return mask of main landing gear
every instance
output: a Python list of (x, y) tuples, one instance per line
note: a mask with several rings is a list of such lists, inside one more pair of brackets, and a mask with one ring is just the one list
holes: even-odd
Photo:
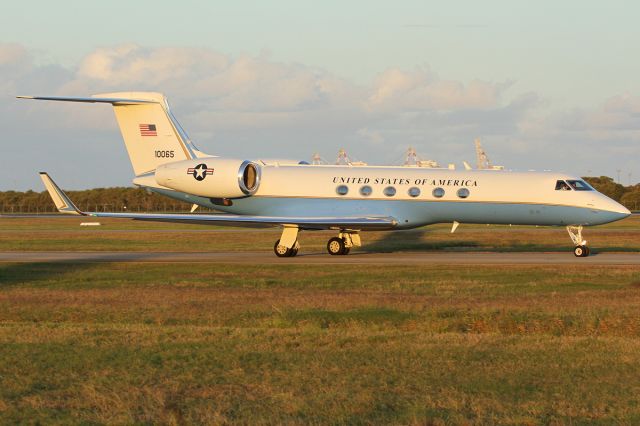
[(297, 255), (300, 245), (296, 239), (293, 247), (289, 248), (285, 246), (280, 244), (280, 239), (275, 242), (274, 249), (276, 256), (281, 257), (293, 257)]
[[(352, 247), (361, 246), (361, 242), (360, 237), (357, 231), (345, 230), (341, 230), (338, 236), (330, 239), (327, 244), (327, 249), (330, 255), (345, 255), (349, 253)], [(297, 255), (300, 248), (300, 245), (297, 239), (298, 228), (294, 226), (285, 226), (281, 238), (276, 241), (274, 245), (274, 253), (279, 257), (293, 257)]]
[(586, 257), (590, 255), (590, 250), (587, 245), (587, 241), (582, 239), (582, 231), (583, 227), (581, 226), (567, 226), (566, 228), (575, 246), (574, 251), (574, 255), (577, 257)]
[(359, 234), (355, 232), (351, 232), (341, 231), (338, 236), (330, 239), (327, 244), (327, 250), (330, 255), (347, 255), (352, 247), (357, 246), (361, 246), (361, 242)]
[(281, 238), (276, 241), (274, 245), (274, 251), (277, 257), (293, 257), (297, 255), (300, 245), (297, 240), (298, 228), (297, 226), (285, 226), (282, 233)]

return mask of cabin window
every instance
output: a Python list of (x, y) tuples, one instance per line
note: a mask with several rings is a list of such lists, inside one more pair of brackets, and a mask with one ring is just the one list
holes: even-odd
[(590, 185), (585, 182), (581, 180), (567, 180), (567, 182), (574, 190), (579, 191), (589, 191), (593, 190), (593, 189)]
[(343, 196), (347, 194), (348, 192), (348, 187), (345, 185), (339, 185), (336, 189), (336, 193), (339, 195)]
[(367, 197), (367, 196), (371, 195), (372, 191), (372, 190), (371, 186), (365, 185), (360, 188), (360, 194), (363, 196)]
[(396, 191), (395, 187), (389, 186), (390, 187), (386, 187), (383, 191), (384, 195), (390, 197), (394, 196), (396, 193)]
[(415, 187), (413, 187), (408, 190), (408, 195), (415, 198), (419, 196), (421, 192), (419, 188)]
[(432, 193), (432, 195), (436, 198), (442, 198), (445, 194), (445, 190), (442, 188), (435, 188)]
[(459, 190), (458, 188), (457, 195), (458, 197), (463, 199), (468, 197), (470, 195), (470, 191), (466, 188), (460, 188)]
[(556, 183), (555, 190), (568, 191), (572, 190), (571, 189), (571, 188), (566, 182), (562, 180), (558, 180)]

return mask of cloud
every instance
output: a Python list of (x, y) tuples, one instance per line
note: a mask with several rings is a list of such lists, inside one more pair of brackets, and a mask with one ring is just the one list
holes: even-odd
[(366, 103), (367, 107), (371, 110), (402, 111), (435, 110), (476, 109), (488, 109), (497, 107), (503, 92), (510, 86), (509, 82), (498, 84), (474, 80), (465, 85), (461, 82), (441, 79), (427, 68), (413, 71), (405, 71), (394, 68), (384, 72), (376, 79)]
[(620, 140), (640, 142), (640, 97), (626, 94), (611, 97), (605, 100), (601, 104), (591, 108), (576, 108), (548, 118), (543, 126), (560, 137), (579, 134), (585, 142), (603, 143)]
[(19, 76), (31, 67), (31, 59), (26, 50), (23, 46), (15, 44), (6, 44), (0, 43), (0, 95), (8, 95), (16, 89), (16, 81), (21, 77)]
[[(86, 186), (115, 184), (127, 184), (131, 175), (115, 121), (109, 107), (17, 101), (12, 97), (18, 94), (50, 94), (83, 96), (108, 91), (160, 91), (168, 96), (176, 114), (201, 149), (215, 154), (247, 157), (287, 157), (308, 159), (313, 152), (320, 151), (325, 158), (332, 158), (342, 146), (370, 164), (389, 164), (389, 158), (400, 157), (409, 145), (444, 164), (474, 157), (472, 140), (481, 137), (494, 162), (516, 167), (564, 168), (568, 156), (578, 152), (580, 161), (613, 163), (615, 159), (595, 147), (606, 142), (627, 156), (638, 155), (640, 98), (632, 95), (614, 96), (597, 106), (550, 113), (548, 101), (537, 92), (513, 93), (513, 82), (458, 81), (442, 77), (425, 66), (410, 70), (391, 68), (384, 71), (369, 85), (358, 85), (326, 70), (301, 64), (275, 61), (268, 55), (231, 55), (207, 48), (175, 47), (149, 48), (131, 44), (98, 48), (88, 54), (73, 68), (41, 63), (37, 55), (18, 44), (0, 44), (0, 124), (7, 140), (20, 141), (3, 148), (4, 159), (0, 165), (0, 187), (8, 188), (6, 176), (20, 175), (24, 164), (43, 169), (53, 161), (66, 164), (67, 176)], [(92, 164), (97, 157), (109, 172), (96, 174)], [(27, 187), (39, 187), (35, 175)], [(79, 161), (80, 157), (90, 160), (85, 163)]]
[(75, 79), (66, 85), (64, 92), (77, 91), (81, 89), (119, 90), (123, 87), (134, 87), (138, 90), (159, 90), (176, 94), (181, 97), (196, 99), (201, 108), (220, 111), (265, 112), (292, 112), (326, 106), (338, 99), (351, 89), (349, 85), (325, 71), (301, 65), (277, 63), (264, 56), (255, 57), (244, 55), (233, 57), (209, 49), (189, 48), (162, 48), (148, 49), (133, 44), (106, 48), (101, 48), (89, 54), (80, 64)]
[(384, 138), (379, 131), (371, 130), (367, 128), (362, 128), (357, 131), (358, 136), (362, 137), (370, 143), (374, 145), (380, 145), (384, 142)]
[(10, 43), (0, 43), (0, 67), (21, 67), (21, 65), (25, 65), (30, 63), (30, 59), (26, 49), (22, 46), (18, 44)]

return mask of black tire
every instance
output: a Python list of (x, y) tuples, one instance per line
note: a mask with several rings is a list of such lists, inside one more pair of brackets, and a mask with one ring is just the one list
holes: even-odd
[(294, 257), (298, 254), (299, 248), (292, 248), (291, 251), (291, 255), (290, 253), (289, 257)]
[(590, 254), (590, 248), (587, 246), (583, 246), (585, 250), (585, 252), (584, 257), (588, 257)]
[(327, 246), (327, 251), (328, 251), (330, 255), (342, 255), (346, 247), (345, 246), (344, 242), (341, 238), (335, 237), (333, 237), (328, 241)]
[(279, 257), (290, 257), (293, 250), (280, 245), (280, 240), (277, 240), (274, 245), (274, 253)]
[(350, 248), (345, 246), (345, 247), (342, 253), (340, 254), (344, 255), (348, 255), (350, 251)]
[(585, 257), (586, 255), (586, 253), (585, 246), (576, 246), (574, 249), (574, 255), (577, 257)]

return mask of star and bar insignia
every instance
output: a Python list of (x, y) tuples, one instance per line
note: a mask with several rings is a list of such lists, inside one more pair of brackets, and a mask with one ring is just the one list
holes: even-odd
[(187, 173), (188, 174), (192, 175), (196, 180), (200, 181), (204, 180), (207, 175), (212, 175), (214, 171), (214, 169), (212, 168), (208, 168), (206, 164), (203, 163), (199, 164), (194, 168), (188, 168)]

